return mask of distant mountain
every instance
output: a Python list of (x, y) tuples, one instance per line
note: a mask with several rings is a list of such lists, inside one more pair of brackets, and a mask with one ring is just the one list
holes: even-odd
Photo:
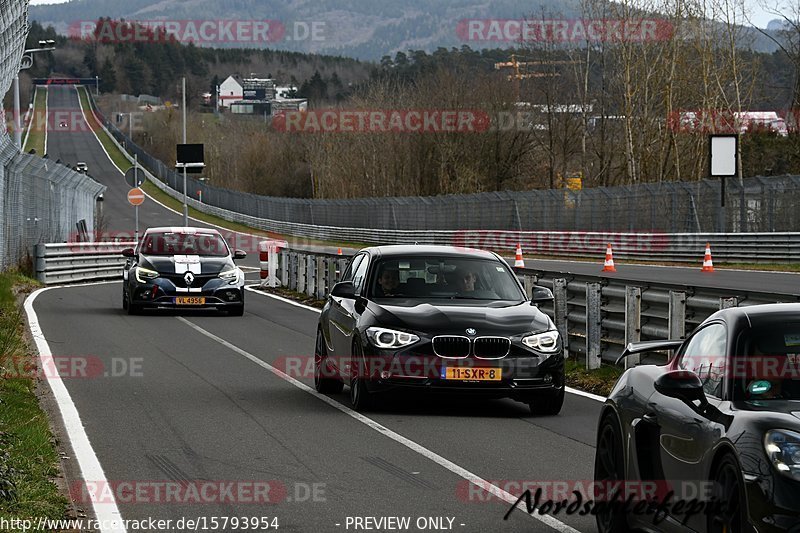
[(783, 19), (772, 19), (768, 24), (766, 29), (770, 31), (776, 31), (774, 32), (783, 31), (791, 31), (791, 24)]
[[(74, 0), (62, 4), (30, 6), (30, 19), (54, 26), (60, 34), (78, 33), (82, 23), (90, 23), (100, 17), (144, 21), (166, 20), (183, 21), (182, 31), (189, 33), (194, 29), (192, 21), (214, 20), (223, 22), (246, 21), (240, 25), (247, 31), (247, 21), (264, 20), (279, 21), (270, 28), (268, 44), (237, 38), (226, 38), (206, 44), (217, 47), (261, 47), (347, 56), (372, 60), (401, 51), (414, 50), (434, 51), (438, 47), (459, 47), (466, 44), (472, 48), (509, 47), (515, 42), (506, 40), (477, 41), (465, 39), (464, 20), (540, 18), (580, 18), (580, 0), (223, 0)], [(756, 51), (774, 51), (774, 44), (754, 30), (747, 32)]]

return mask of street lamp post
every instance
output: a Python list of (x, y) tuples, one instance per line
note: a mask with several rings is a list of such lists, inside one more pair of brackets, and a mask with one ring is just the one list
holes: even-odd
[(25, 50), (18, 70), (15, 76), (14, 81), (14, 140), (21, 154), (23, 150), (22, 141), (22, 131), (20, 102), (19, 85), (19, 72), (30, 69), (34, 63), (34, 54), (41, 52), (46, 52), (55, 50), (55, 40), (41, 40), (39, 43), (39, 48), (29, 49)]

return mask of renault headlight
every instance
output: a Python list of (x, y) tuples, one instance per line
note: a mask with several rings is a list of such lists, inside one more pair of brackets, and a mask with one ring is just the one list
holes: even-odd
[(230, 284), (234, 284), (238, 280), (239, 274), (239, 268), (234, 268), (229, 270), (221, 272), (218, 277), (230, 283)]
[(160, 276), (160, 275), (157, 271), (138, 266), (137, 265), (135, 274), (136, 280), (140, 283), (144, 283), (148, 280), (154, 279)]
[(548, 331), (546, 332), (526, 336), (522, 339), (522, 343), (528, 347), (543, 353), (554, 353), (558, 351), (559, 347), (559, 333), (556, 331)]
[(767, 455), (774, 466), (779, 472), (796, 480), (800, 481), (800, 433), (787, 430), (769, 430), (764, 437), (764, 444)]
[(419, 341), (419, 337), (413, 334), (379, 327), (371, 327), (367, 329), (367, 337), (374, 346), (381, 349), (393, 349), (405, 347), (415, 343)]

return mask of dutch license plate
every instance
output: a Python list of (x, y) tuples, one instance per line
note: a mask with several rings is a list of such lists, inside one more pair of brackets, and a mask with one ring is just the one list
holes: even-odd
[(473, 368), (451, 367), (446, 367), (441, 369), (441, 375), (442, 379), (451, 380), (482, 381), (500, 381), (502, 378), (502, 368)]
[(173, 302), (177, 305), (205, 305), (205, 297), (176, 297)]

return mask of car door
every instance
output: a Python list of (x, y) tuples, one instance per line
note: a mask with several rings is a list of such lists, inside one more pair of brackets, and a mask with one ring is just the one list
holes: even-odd
[[(708, 403), (705, 407), (699, 403), (690, 404), (654, 391), (648, 403), (649, 412), (644, 417), (657, 425), (660, 458), (663, 469), (664, 479), (675, 492), (675, 499), (691, 500), (704, 497), (703, 491), (708, 487), (705, 478), (706, 464), (720, 431), (719, 418), (713, 416), (722, 400), (722, 386), (727, 358), (727, 331), (724, 322), (715, 322), (707, 325), (695, 332), (680, 349), (672, 369), (692, 371), (700, 377)], [(676, 516), (677, 521), (683, 520), (684, 516)]]
[[(342, 360), (350, 355), (352, 340), (352, 334), (355, 327), (355, 299), (331, 296), (331, 304), (328, 316), (330, 340), (336, 365), (343, 374), (347, 372), (346, 365)], [(369, 263), (367, 254), (359, 254), (353, 259), (341, 281), (351, 281), (357, 288), (357, 281), (361, 281)]]

